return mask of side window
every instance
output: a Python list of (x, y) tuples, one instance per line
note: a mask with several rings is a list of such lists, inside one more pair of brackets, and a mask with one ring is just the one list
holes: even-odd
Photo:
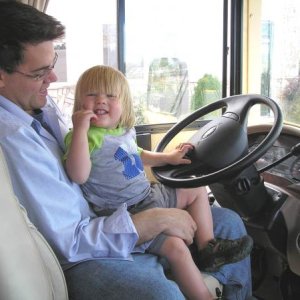
[(81, 73), (86, 69), (94, 65), (104, 64), (112, 66), (117, 68), (117, 27), (116, 22), (117, 18), (116, 1), (106, 0), (97, 1), (93, 0), (78, 1), (50, 0), (46, 12), (55, 17), (66, 26), (66, 35), (64, 39), (55, 43), (55, 47), (59, 57), (55, 67), (55, 71), (58, 77), (58, 81), (50, 85), (49, 92), (50, 96), (54, 99), (62, 111), (70, 126), (72, 126), (71, 119), (74, 97), (74, 87)]
[[(299, 1), (289, 0), (282, 1), (262, 0), (248, 1), (246, 21), (249, 27), (248, 41), (244, 50), (244, 56), (248, 62), (248, 67), (243, 68), (249, 70), (245, 77), (243, 93), (258, 93), (272, 98), (281, 106), (285, 121), (296, 123), (300, 123), (300, 26), (299, 22), (300, 14), (300, 5)], [(268, 109), (262, 107), (258, 113), (264, 119), (270, 117)]]

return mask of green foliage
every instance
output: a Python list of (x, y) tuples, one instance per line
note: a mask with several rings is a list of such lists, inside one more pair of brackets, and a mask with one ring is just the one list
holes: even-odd
[(135, 125), (140, 125), (145, 124), (149, 121), (147, 121), (145, 116), (146, 106), (146, 100), (145, 95), (142, 94), (142, 93), (137, 93), (134, 98), (133, 96), (133, 101), (135, 116)]
[(145, 109), (141, 103), (137, 104), (137, 103), (134, 104), (135, 116), (135, 125), (139, 125), (147, 123), (146, 122), (144, 115), (144, 113)]
[(210, 74), (205, 74), (202, 78), (198, 80), (197, 84), (194, 90), (194, 93), (192, 97), (191, 107), (192, 111), (196, 110), (201, 107), (212, 102), (221, 98), (221, 84), (219, 80), (215, 77)]

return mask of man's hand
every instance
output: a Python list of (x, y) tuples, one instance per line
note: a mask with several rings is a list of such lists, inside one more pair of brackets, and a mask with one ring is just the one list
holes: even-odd
[(180, 238), (184, 240), (187, 245), (189, 245), (193, 242), (194, 234), (197, 228), (196, 224), (192, 218), (187, 211), (175, 208), (153, 208), (139, 213), (131, 216), (133, 222), (139, 235), (138, 245), (152, 239), (161, 233), (164, 233), (171, 236), (175, 236)]

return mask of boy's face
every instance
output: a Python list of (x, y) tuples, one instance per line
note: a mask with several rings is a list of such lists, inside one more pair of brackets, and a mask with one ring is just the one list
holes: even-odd
[(92, 110), (98, 118), (93, 118), (91, 121), (91, 125), (95, 126), (109, 129), (113, 129), (117, 127), (119, 123), (122, 112), (121, 102), (117, 96), (113, 95), (104, 94), (96, 92), (94, 93), (89, 93), (83, 96), (82, 101), (82, 108), (85, 110)]
[[(36, 45), (27, 45), (25, 48), (23, 62), (16, 68), (15, 72), (10, 74), (0, 69), (0, 94), (16, 104), (24, 110), (31, 114), (34, 109), (42, 108), (46, 103), (47, 89), (51, 82), (58, 80), (52, 69), (56, 56), (54, 50), (52, 41), (46, 41), (48, 42), (43, 42)], [(37, 80), (33, 77), (41, 74), (45, 74)]]

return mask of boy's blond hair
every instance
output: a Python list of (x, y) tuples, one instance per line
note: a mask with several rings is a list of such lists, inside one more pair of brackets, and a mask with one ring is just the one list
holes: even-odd
[(111, 67), (102, 65), (98, 65), (90, 68), (85, 71), (80, 77), (77, 83), (75, 91), (75, 100), (73, 110), (75, 112), (82, 109), (81, 104), (81, 100), (84, 95), (88, 93), (100, 93), (116, 95), (121, 102), (122, 108), (122, 112), (120, 120), (118, 126), (123, 127), (128, 129), (133, 127), (135, 122), (135, 117), (132, 99), (128, 82), (125, 76), (119, 71)]

